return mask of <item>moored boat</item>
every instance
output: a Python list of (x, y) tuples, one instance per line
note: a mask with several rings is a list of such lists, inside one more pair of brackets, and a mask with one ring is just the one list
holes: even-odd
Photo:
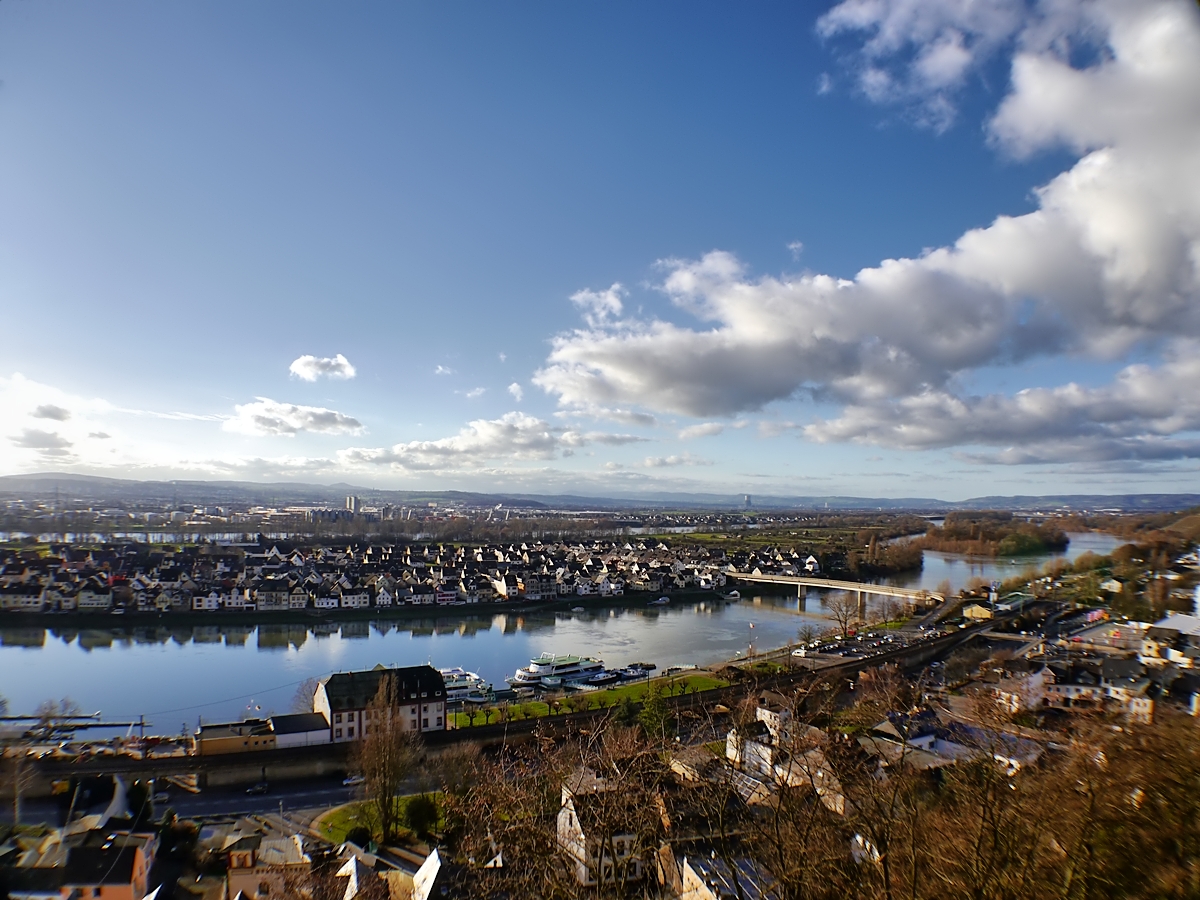
[(622, 676), (619, 671), (607, 671), (599, 673), (588, 678), (586, 683), (592, 685), (601, 686), (611, 684), (622, 680)]
[(506, 680), (515, 688), (528, 687), (547, 686), (547, 679), (557, 679), (553, 686), (579, 681), (585, 681), (592, 676), (604, 672), (604, 665), (602, 661), (592, 658), (573, 655), (557, 655), (549, 653), (545, 653), (531, 660), (529, 666), (518, 669), (516, 673)]
[(489, 684), (477, 674), (466, 670), (460, 667), (438, 669), (444, 680), (446, 691), (446, 701), (451, 703), (455, 702), (482, 703), (488, 702), (494, 695)]

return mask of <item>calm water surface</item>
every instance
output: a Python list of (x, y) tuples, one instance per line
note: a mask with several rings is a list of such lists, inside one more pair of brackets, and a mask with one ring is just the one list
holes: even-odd
[(13, 711), (30, 711), (43, 699), (70, 696), (88, 711), (103, 710), (105, 718), (127, 720), (144, 714), (159, 733), (177, 733), (183, 724), (237, 718), (249, 708), (259, 713), (288, 712), (297, 682), (334, 671), (369, 668), (377, 664), (463, 666), (502, 687), (503, 678), (542, 652), (579, 653), (595, 656), (614, 667), (644, 659), (660, 666), (712, 663), (746, 653), (751, 645), (774, 648), (795, 639), (797, 630), (806, 623), (823, 624), (820, 601), (808, 600), (812, 614), (801, 614), (793, 597), (761, 597), (728, 604), (716, 596), (662, 608), (612, 608), (579, 613), (492, 614), (438, 618), (285, 625), (154, 626), (88, 630), (69, 628), (0, 629), (0, 693), (8, 698)]
[[(492, 613), (437, 618), (284, 625), (145, 626), (112, 629), (44, 628), (0, 628), (0, 694), (8, 698), (12, 712), (29, 712), (44, 699), (70, 697), (88, 711), (101, 710), (107, 720), (127, 720), (144, 714), (158, 733), (175, 733), (198, 722), (239, 718), (247, 709), (262, 714), (288, 712), (298, 682), (335, 671), (368, 668), (378, 664), (464, 666), (500, 686), (504, 677), (542, 652), (577, 653), (596, 656), (613, 668), (643, 659), (660, 665), (712, 664), (756, 648), (778, 647), (794, 639), (803, 625), (829, 626), (823, 610), (827, 592), (812, 591), (802, 609), (795, 596), (749, 596), (744, 600), (728, 604), (715, 595), (662, 608), (639, 607), (592, 610), (585, 613)], [(978, 560), (926, 551), (924, 572), (893, 579), (896, 584), (933, 589), (947, 578), (956, 589), (975, 577), (1004, 579), (1060, 555), (1072, 559), (1087, 550), (1105, 554), (1122, 542), (1105, 534), (1074, 534), (1067, 553), (1010, 560)]]

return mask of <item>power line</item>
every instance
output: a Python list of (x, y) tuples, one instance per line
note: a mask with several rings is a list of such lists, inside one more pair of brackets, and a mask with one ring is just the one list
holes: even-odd
[(319, 676), (309, 676), (296, 681), (272, 687), (250, 691), (245, 694), (209, 702), (176, 708), (149, 712), (143, 715), (152, 716), (201, 709), (206, 707), (248, 698), (284, 689), (284, 688), (297, 686), (313, 677), (321, 677), (332, 674), (332, 670)]

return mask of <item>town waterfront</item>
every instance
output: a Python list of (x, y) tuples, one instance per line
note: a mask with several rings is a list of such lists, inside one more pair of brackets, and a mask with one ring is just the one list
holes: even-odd
[[(168, 614), (160, 624), (81, 629), (62, 617), (47, 627), (0, 627), (0, 695), (7, 697), (13, 712), (29, 712), (43, 700), (70, 697), (88, 712), (102, 711), (106, 719), (128, 721), (144, 715), (155, 733), (174, 733), (195, 727), (197, 720), (214, 721), (289, 711), (298, 683), (339, 670), (369, 668), (377, 664), (463, 666), (497, 685), (540, 652), (580, 653), (597, 657), (613, 668), (644, 659), (660, 666), (707, 665), (791, 642), (805, 624), (828, 628), (824, 591), (811, 591), (803, 609), (795, 596), (762, 593), (742, 585), (743, 600), (728, 603), (717, 593), (690, 594), (666, 607), (647, 608), (640, 599), (609, 607), (590, 606), (586, 611), (455, 611), (425, 618), (338, 621), (336, 617), (299, 624), (261, 624), (214, 615), (212, 624), (172, 623)], [(1107, 553), (1122, 542), (1109, 534), (1071, 534), (1071, 544), (1065, 553), (1013, 560), (974, 559), (926, 550), (924, 571), (887, 580), (902, 586), (934, 589), (947, 578), (955, 590), (974, 578), (1003, 579), (1041, 565), (1057, 555), (1072, 559), (1084, 552)]]

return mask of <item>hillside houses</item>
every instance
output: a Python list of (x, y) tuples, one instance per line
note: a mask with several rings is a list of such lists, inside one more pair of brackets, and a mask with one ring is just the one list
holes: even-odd
[(618, 598), (632, 593), (725, 588), (728, 568), (764, 572), (803, 572), (807, 563), (802, 554), (770, 548), (726, 554), (701, 547), (675, 548), (654, 540), (636, 542), (607, 541), (490, 545), (369, 544), (308, 547), (219, 545), (179, 548), (130, 543), (87, 549), (52, 544), (51, 552), (9, 551), (0, 556), (0, 613), (80, 612), (205, 613), (364, 610), (522, 602), (546, 602), (575, 597)]

